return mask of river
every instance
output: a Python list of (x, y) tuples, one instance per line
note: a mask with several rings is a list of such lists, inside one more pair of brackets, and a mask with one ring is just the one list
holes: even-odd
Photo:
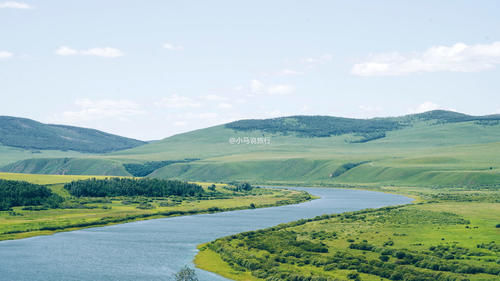
[[(0, 242), (0, 280), (27, 280), (31, 281), (42, 280), (52, 281), (65, 280), (165, 280), (169, 280), (184, 264), (194, 268), (192, 262), (197, 252), (196, 245), (221, 237), (242, 232), (264, 228), (304, 218), (310, 218), (320, 215), (410, 203), (412, 199), (402, 196), (376, 192), (355, 190), (320, 188), (297, 188), (322, 198), (296, 205), (208, 214), (158, 219), (59, 233), (52, 235)], [(200, 281), (214, 281), (229, 280), (212, 273), (196, 269)]]

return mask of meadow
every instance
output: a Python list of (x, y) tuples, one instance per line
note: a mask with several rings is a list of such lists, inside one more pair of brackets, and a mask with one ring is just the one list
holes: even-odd
[(431, 199), (415, 204), (377, 209), (373, 209), (335, 215), (328, 215), (281, 225), (267, 229), (249, 232), (222, 238), (199, 247), (200, 251), (195, 261), (198, 267), (211, 271), (235, 280), (313, 280), (317, 281), (336, 280), (498, 280), (500, 273), (500, 221), (498, 215), (500, 211), (500, 194), (491, 192), (480, 199), (476, 196), (471, 200), (472, 196), (450, 193), (446, 196), (440, 193), (440, 200), (435, 196)]
[[(500, 181), (500, 141), (500, 124), (486, 125), (472, 121), (456, 123), (432, 123), (420, 121), (412, 126), (386, 132), (386, 137), (363, 143), (352, 142), (360, 136), (348, 134), (325, 137), (305, 137), (292, 133), (286, 134), (261, 131), (238, 131), (222, 126), (218, 126), (169, 137), (163, 140), (126, 150), (105, 154), (82, 154), (69, 158), (43, 157), (9, 164), (0, 170), (11, 172), (50, 174), (93, 174), (123, 176), (131, 176), (124, 166), (170, 161), (169, 165), (162, 166), (144, 176), (158, 178), (172, 178), (212, 182), (244, 181), (256, 184), (323, 186), (384, 186), (389, 185), (423, 187), (448, 187), (473, 186), (480, 188), (497, 185)], [(229, 144), (229, 138), (260, 137), (270, 137), (271, 144)], [(363, 163), (340, 174), (335, 174), (341, 166)]]
[[(101, 226), (139, 220), (184, 215), (273, 206), (297, 203), (312, 199), (307, 193), (280, 189), (255, 188), (250, 191), (241, 191), (229, 190), (227, 184), (198, 183), (208, 195), (203, 197), (185, 196), (152, 197), (138, 196), (92, 197), (72, 197), (64, 187), (64, 183), (92, 178), (93, 176), (32, 175), (22, 174), (0, 173), (0, 179), (19, 180), (45, 185), (58, 195), (64, 198), (63, 205), (57, 208), (47, 208), (35, 206), (25, 206), (13, 207), (7, 211), (0, 211), (0, 240), (16, 239), (48, 234), (90, 227)], [(102, 179), (106, 177), (96, 177)]]

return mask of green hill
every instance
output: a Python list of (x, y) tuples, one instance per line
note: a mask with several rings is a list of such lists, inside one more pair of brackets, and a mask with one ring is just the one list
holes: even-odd
[(131, 174), (127, 172), (121, 162), (107, 159), (83, 158), (38, 158), (34, 159), (23, 160), (7, 165), (0, 170), (15, 173), (42, 174), (73, 175), (103, 175), (126, 176), (131, 176)]
[[(355, 119), (320, 116), (296, 116), (259, 120), (243, 120), (177, 135), (152, 143), (125, 150), (87, 157), (88, 161), (110, 161), (118, 166), (131, 167), (150, 177), (208, 181), (247, 181), (255, 183), (325, 185), (347, 186), (358, 185), (402, 185), (413, 186), (495, 188), (500, 186), (500, 115), (474, 116), (445, 111), (432, 111), (424, 113), (391, 118)], [(38, 173), (61, 170), (63, 166), (61, 159), (46, 160), (50, 169), (29, 169), (30, 172)], [(26, 172), (26, 167), (39, 167), (28, 160), (5, 167), (4, 171)], [(81, 162), (73, 160), (65, 163), (63, 168), (73, 172), (90, 173)]]
[(46, 124), (40, 123), (29, 119), (6, 116), (0, 116), (0, 143), (4, 146), (14, 147), (29, 150), (47, 150), (74, 151), (88, 153), (102, 153), (131, 148), (144, 144), (144, 142), (111, 134), (96, 130), (71, 126)]

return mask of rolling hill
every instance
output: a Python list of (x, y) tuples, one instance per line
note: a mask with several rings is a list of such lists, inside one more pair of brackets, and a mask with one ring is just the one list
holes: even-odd
[[(104, 154), (87, 156), (76, 156), (65, 162), (60, 159), (44, 159), (42, 165), (39, 160), (26, 160), (6, 166), (3, 171), (43, 173), (57, 173), (64, 171), (81, 174), (104, 171), (100, 174), (130, 175), (131, 171), (119, 168), (121, 164), (132, 164), (149, 177), (172, 178), (206, 181), (249, 181), (255, 183), (280, 184), (334, 185), (339, 186), (364, 185), (404, 185), (413, 186), (495, 188), (500, 186), (500, 115), (474, 116), (448, 111), (431, 111), (425, 113), (386, 118), (356, 119), (322, 116), (296, 116), (259, 120), (243, 120), (177, 135), (155, 142), (129, 149)], [(95, 161), (104, 167), (97, 169), (90, 169), (89, 161)], [(107, 164), (114, 169), (105, 169)]]
[(91, 153), (102, 153), (132, 148), (145, 144), (145, 142), (115, 135), (92, 129), (61, 125), (44, 124), (30, 119), (6, 116), (0, 116), (0, 166), (23, 159), (38, 158), (71, 157), (84, 157)]
[(0, 142), (2, 145), (30, 150), (57, 150), (66, 151), (68, 150), (87, 153), (102, 153), (131, 148), (145, 144), (145, 142), (106, 133), (98, 130), (62, 125), (44, 124), (33, 120), (22, 118), (6, 116), (0, 116)]

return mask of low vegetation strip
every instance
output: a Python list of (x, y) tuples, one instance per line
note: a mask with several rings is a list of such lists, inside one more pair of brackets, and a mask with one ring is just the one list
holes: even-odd
[(370, 161), (361, 161), (363, 162), (351, 163), (347, 163), (342, 165), (335, 170), (331, 175), (332, 178), (338, 177), (340, 176), (351, 169), (352, 169), (359, 166), (369, 162)]
[[(200, 267), (207, 270), (218, 272), (236, 280), (303, 280), (314, 281), (342, 280), (497, 280), (500, 276), (500, 249), (498, 244), (499, 231), (496, 227), (498, 218), (492, 212), (500, 212), (500, 204), (477, 202), (472, 203), (454, 202), (421, 204), (373, 209), (349, 213), (322, 216), (281, 225), (263, 230), (253, 231), (222, 238), (202, 246), (197, 262)], [(218, 264), (204, 263), (204, 255), (217, 256)], [(223, 273), (216, 269), (223, 268)]]

